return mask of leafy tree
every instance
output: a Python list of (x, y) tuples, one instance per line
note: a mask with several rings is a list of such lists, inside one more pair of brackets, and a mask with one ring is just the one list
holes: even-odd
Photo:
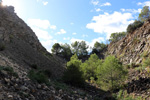
[(97, 54), (101, 52), (105, 49), (106, 49), (107, 45), (103, 43), (95, 42), (94, 46), (92, 50), (93, 55), (95, 52)]
[(59, 43), (55, 43), (52, 47), (51, 51), (52, 51), (53, 54), (59, 55), (61, 52), (62, 47), (61, 47)]
[(82, 42), (75, 41), (75, 42), (71, 44), (71, 45), (73, 49), (74, 50), (72, 50), (74, 54), (76, 54), (81, 57), (82, 56), (87, 55), (89, 53), (87, 51), (88, 47), (85, 41), (80, 41)]
[(138, 19), (142, 22), (143, 22), (150, 18), (150, 13), (149, 6), (144, 6), (142, 10), (141, 11), (141, 12), (138, 17)]
[(62, 49), (61, 53), (62, 57), (66, 59), (66, 60), (70, 60), (70, 58), (72, 55), (71, 49), (70, 45), (66, 43), (66, 44), (61, 45)]
[(88, 50), (88, 47), (85, 41), (81, 41), (80, 44), (79, 48), (80, 46), (79, 52), (79, 56), (82, 56), (80, 57), (87, 55), (88, 53), (87, 48)]
[(67, 64), (67, 69), (64, 73), (63, 79), (64, 81), (65, 82), (72, 85), (77, 86), (83, 86), (84, 84), (83, 73), (80, 68), (81, 62), (82, 64), (81, 60), (79, 60), (76, 54), (72, 56), (71, 59)]
[(109, 40), (111, 42), (115, 42), (122, 39), (124, 37), (126, 37), (124, 36), (128, 33), (124, 32), (118, 32), (120, 33), (115, 32), (117, 33), (112, 33)]
[(84, 74), (84, 78), (88, 80), (89, 80), (92, 76), (95, 80), (96, 76), (97, 67), (101, 65), (102, 64), (102, 60), (100, 60), (96, 54), (94, 54), (90, 55), (90, 58), (83, 63), (81, 64), (81, 68)]
[(72, 48), (73, 48), (72, 51), (73, 53), (78, 55), (80, 46), (80, 43), (77, 41), (75, 41), (75, 42), (71, 44)]
[(124, 69), (122, 65), (119, 61), (118, 59), (117, 59), (113, 56), (108, 56), (105, 60), (101, 67), (98, 67), (97, 75), (98, 81), (98, 82), (103, 89), (107, 89), (108, 91), (108, 89), (112, 90), (119, 87), (124, 79), (125, 79), (125, 77), (127, 73)]
[(134, 23), (128, 25), (127, 29), (127, 33), (131, 33), (137, 29), (138, 28), (142, 26), (143, 24), (143, 22), (135, 20)]

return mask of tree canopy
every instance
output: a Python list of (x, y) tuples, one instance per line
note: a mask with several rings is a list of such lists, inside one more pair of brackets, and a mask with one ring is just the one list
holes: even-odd
[(107, 46), (107, 45), (103, 43), (95, 42), (94, 46), (92, 50), (93, 55), (95, 52), (97, 54), (103, 51)]
[(88, 53), (87, 48), (88, 50), (88, 46), (85, 41), (80, 41), (82, 42), (76, 41), (75, 42), (71, 44), (72, 48), (73, 55), (74, 54), (76, 54), (81, 57), (82, 56), (89, 54)]
[(61, 49), (62, 49), (61, 45), (59, 43), (55, 43), (52, 47), (51, 52), (52, 50), (52, 53), (57, 55), (61, 53)]
[(101, 67), (98, 67), (97, 74), (98, 82), (102, 88), (106, 89), (107, 90), (112, 90), (120, 86), (122, 81), (124, 80), (127, 73), (127, 72), (123, 67), (123, 66), (119, 61), (118, 59), (113, 56), (108, 56), (104, 61), (104, 62)]
[(150, 18), (150, 13), (149, 6), (144, 6), (142, 10), (141, 11), (141, 12), (138, 17), (139, 21), (143, 22)]
[(128, 33), (124, 32), (115, 32), (117, 33), (112, 33), (109, 40), (111, 42), (115, 42), (122, 39), (124, 37), (126, 37), (124, 36)]
[(95, 79), (96, 78), (96, 74), (97, 68), (98, 67), (102, 64), (102, 60), (100, 60), (96, 54), (94, 54), (90, 55), (90, 58), (83, 63), (81, 64), (81, 68), (83, 72), (84, 76), (85, 79), (90, 80), (91, 76), (92, 77)]

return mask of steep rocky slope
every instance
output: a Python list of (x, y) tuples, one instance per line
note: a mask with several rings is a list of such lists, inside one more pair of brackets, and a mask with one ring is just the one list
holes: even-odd
[(116, 56), (125, 64), (129, 64), (134, 63), (138, 64), (142, 62), (142, 58), (143, 56), (147, 56), (150, 52), (150, 20), (149, 20), (145, 22), (143, 26), (139, 28), (132, 33), (128, 33), (126, 37), (125, 37), (121, 40), (115, 43), (111, 43), (108, 47), (108, 54), (112, 54)]
[(61, 76), (64, 70), (63, 64), (63, 60), (57, 58), (52, 55), (46, 51), (46, 49), (42, 46), (34, 32), (32, 31), (30, 27), (27, 26), (25, 22), (18, 17), (14, 12), (14, 7), (10, 6), (2, 6), (0, 3), (0, 48), (5, 50), (1, 50), (0, 53), (0, 65), (6, 66), (10, 66), (12, 67), (17, 66), (17, 68), (19, 68), (23, 70), (27, 70), (31, 68), (29, 67), (34, 64), (35, 66), (35, 64), (41, 68), (51, 70), (52, 74), (52, 77), (57, 77)]

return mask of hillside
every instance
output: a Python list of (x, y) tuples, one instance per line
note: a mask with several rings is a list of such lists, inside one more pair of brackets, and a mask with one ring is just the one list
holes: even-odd
[(113, 43), (111, 43), (108, 47), (108, 54), (110, 54), (114, 55), (120, 59), (124, 64), (130, 64), (134, 63), (137, 64), (142, 63), (143, 57), (144, 56), (148, 56), (148, 55), (150, 52), (150, 20), (149, 20), (145, 22), (143, 26), (139, 28), (132, 33), (128, 33), (124, 38), (117, 42)]
[[(68, 57), (67, 53), (64, 53), (64, 59), (63, 56), (55, 55), (50, 53), (43, 47), (35, 33), (32, 30), (23, 20), (18, 17), (14, 10), (14, 7), (10, 6), (2, 6), (0, 3), (0, 100), (128, 100), (149, 100), (150, 96), (150, 70), (149, 66), (143, 67), (143, 61), (149, 58), (150, 50), (150, 20), (146, 21), (143, 26), (137, 29), (133, 32), (128, 34), (122, 39), (116, 42), (112, 42), (108, 45), (98, 43), (102, 47), (98, 51), (98, 46), (94, 48), (96, 51), (90, 54), (83, 55), (80, 57), (78, 53), (76, 54), (71, 51), (71, 47), (67, 45), (69, 48), (70, 55)], [(86, 44), (83, 40), (83, 47), (86, 52)], [(69, 60), (66, 67), (65, 57), (70, 59)], [(61, 47), (60, 52), (63, 51)]]
[(14, 7), (10, 6), (4, 6), (0, 5), (0, 46), (2, 50), (0, 52), (0, 65), (5, 66), (17, 67), (17, 68), (25, 70), (30, 69), (30, 68), (32, 65), (36, 65), (41, 68), (51, 70), (52, 76), (53, 77), (59, 77), (61, 76), (63, 71), (64, 71), (63, 62), (64, 61), (59, 58), (54, 56), (47, 52), (45, 48), (42, 46), (34, 32), (31, 29), (25, 22), (16, 15), (14, 11)]

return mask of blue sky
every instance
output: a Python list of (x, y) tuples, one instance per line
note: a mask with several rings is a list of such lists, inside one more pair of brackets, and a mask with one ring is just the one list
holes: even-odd
[(75, 41), (82, 41), (82, 40), (86, 41), (91, 48), (96, 41), (106, 43), (109, 38), (111, 33), (115, 32), (119, 32), (126, 31), (127, 26), (135, 20), (140, 12), (143, 6), (147, 5), (150, 6), (150, 1), (144, 0), (3, 0), (3, 4), (6, 5), (12, 5), (15, 7), (15, 11), (19, 17), (23, 19), (33, 30), (36, 34), (43, 45), (48, 51), (51, 51), (51, 48), (53, 44), (57, 42), (60, 43), (66, 43), (70, 44)]

